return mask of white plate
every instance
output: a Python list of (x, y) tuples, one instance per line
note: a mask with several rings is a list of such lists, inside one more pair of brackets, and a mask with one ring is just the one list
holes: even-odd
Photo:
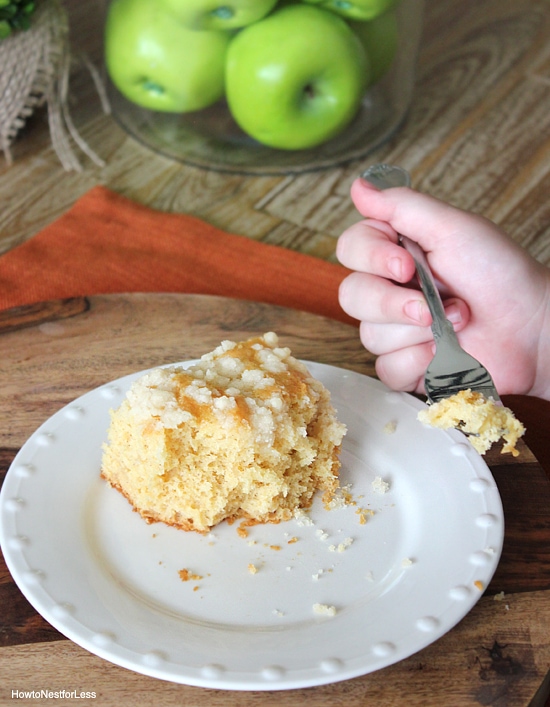
[[(349, 427), (342, 451), (342, 484), (350, 483), (358, 505), (374, 512), (363, 525), (354, 506), (326, 512), (318, 498), (308, 515), (312, 525), (299, 521), (251, 527), (248, 538), (239, 537), (236, 525), (221, 524), (207, 537), (158, 524), (147, 525), (121, 495), (99, 478), (101, 446), (106, 437), (109, 408), (118, 406), (131, 383), (142, 371), (90, 391), (56, 413), (31, 436), (14, 460), (5, 480), (0, 498), (0, 538), (7, 565), (24, 595), (41, 615), (68, 638), (98, 656), (136, 672), (174, 682), (220, 689), (267, 690), (307, 687), (347, 679), (383, 668), (415, 653), (446, 633), (474, 606), (493, 575), (501, 553), (504, 528), (503, 511), (497, 487), (486, 464), (459, 432), (442, 432), (422, 426), (415, 418), (423, 403), (408, 395), (392, 392), (375, 379), (331, 366), (308, 362), (309, 370), (329, 388), (340, 417)], [(371, 484), (378, 475), (390, 485), (388, 493), (377, 493)], [(315, 612), (314, 604), (336, 607), (335, 617)], [(204, 578), (183, 582), (178, 573), (183, 568)], [(395, 423), (395, 432), (389, 435), (386, 424)]]

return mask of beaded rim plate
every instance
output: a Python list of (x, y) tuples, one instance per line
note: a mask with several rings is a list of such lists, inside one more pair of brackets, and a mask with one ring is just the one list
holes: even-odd
[(0, 495), (0, 539), (8, 568), (22, 592), (38, 612), (65, 636), (94, 654), (130, 670), (172, 682), (219, 689), (246, 690), (278, 690), (320, 685), (364, 675), (409, 657), (445, 634), (473, 608), (493, 575), (502, 551), (504, 520), (500, 495), (487, 465), (458, 431), (445, 432), (423, 426), (415, 417), (423, 404), (410, 395), (390, 391), (381, 382), (360, 374), (324, 364), (305, 362), (313, 375), (327, 385), (340, 418), (348, 427), (342, 450), (341, 485), (348, 485), (355, 504), (326, 511), (318, 497), (309, 511), (286, 523), (251, 527), (246, 538), (236, 525), (220, 524), (208, 536), (184, 532), (159, 524), (147, 525), (122, 497), (99, 478), (101, 451), (109, 422), (108, 410), (119, 405), (138, 372), (106, 384), (82, 396), (53, 415), (26, 442), (11, 465)]

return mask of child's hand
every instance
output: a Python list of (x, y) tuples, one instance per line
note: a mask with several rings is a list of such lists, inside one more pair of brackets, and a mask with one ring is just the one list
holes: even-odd
[(380, 379), (394, 389), (423, 392), (423, 376), (435, 350), (431, 328), (431, 316), (422, 294), (411, 282), (415, 272), (414, 260), (397, 242), (397, 232), (418, 242), (425, 252), (435, 278), (439, 281), (447, 316), (451, 320), (463, 348), (487, 367), (500, 394), (527, 393), (550, 399), (550, 272), (488, 220), (452, 207), (436, 199), (407, 188), (396, 188), (379, 191), (359, 178), (352, 186), (352, 198), (360, 213), (367, 218), (346, 230), (338, 240), (337, 255), (342, 264), (356, 271), (345, 279), (340, 288), (340, 304), (346, 312), (361, 321), (360, 336), (366, 348), (377, 355), (376, 369)]

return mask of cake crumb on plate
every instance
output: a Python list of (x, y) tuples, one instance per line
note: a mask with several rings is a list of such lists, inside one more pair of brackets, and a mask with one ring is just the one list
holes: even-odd
[(332, 605), (323, 604), (319, 603), (315, 603), (313, 606), (313, 611), (317, 614), (328, 616), (332, 617), (336, 615), (336, 607)]
[(376, 476), (371, 485), (373, 490), (377, 493), (384, 494), (388, 492), (390, 488), (389, 482), (384, 481), (381, 476)]
[(198, 581), (203, 579), (203, 576), (195, 573), (190, 572), (187, 568), (184, 568), (180, 570), (179, 569), (178, 573), (180, 577), (181, 581), (185, 582), (190, 581)]

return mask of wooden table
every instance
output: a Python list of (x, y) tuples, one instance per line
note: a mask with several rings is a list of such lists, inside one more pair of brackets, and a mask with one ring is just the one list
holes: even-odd
[[(30, 237), (69, 208), (76, 199), (96, 184), (103, 184), (135, 200), (165, 211), (192, 213), (228, 231), (326, 258), (333, 258), (336, 239), (343, 229), (359, 218), (348, 196), (351, 182), (365, 165), (382, 160), (400, 164), (411, 171), (415, 185), (460, 207), (478, 211), (499, 223), (543, 262), (550, 264), (550, 95), (550, 7), (547, 0), (428, 0), (414, 99), (406, 124), (389, 142), (364, 159), (344, 166), (298, 176), (254, 177), (217, 173), (180, 164), (155, 154), (128, 136), (111, 116), (104, 114), (88, 70), (82, 65), (77, 66), (71, 80), (71, 115), (81, 135), (107, 164), (101, 169), (83, 156), (83, 173), (65, 173), (51, 147), (44, 112), (32, 118), (13, 151), (15, 164), (7, 169), (0, 158), (0, 253)], [(72, 39), (76, 50), (83, 50), (99, 65), (101, 59), (98, 7), (101, 3), (64, 0), (70, 11)]]
[[(349, 201), (349, 185), (364, 165), (378, 160), (399, 163), (411, 171), (415, 185), (460, 207), (480, 212), (497, 222), (542, 262), (550, 266), (550, 6), (545, 0), (428, 0), (415, 96), (406, 124), (390, 141), (362, 160), (323, 171), (292, 176), (246, 176), (222, 174), (180, 164), (155, 154), (128, 136), (110, 115), (104, 115), (87, 68), (77, 63), (71, 77), (71, 115), (81, 135), (106, 164), (99, 168), (84, 157), (82, 172), (64, 172), (50, 142), (44, 110), (31, 117), (13, 149), (14, 165), (9, 168), (0, 161), (0, 254), (28, 239), (67, 210), (80, 195), (100, 183), (136, 201), (166, 211), (192, 213), (223, 229), (334, 261), (337, 235), (359, 217)], [(0, 668), (20, 677), (17, 687), (53, 685), (55, 676), (94, 675), (94, 685), (101, 694), (96, 704), (344, 704), (489, 704), (542, 705), (550, 690), (548, 643), (548, 489), (538, 464), (524, 447), (516, 474), (492, 465), (504, 499), (509, 499), (506, 553), (491, 590), (511, 593), (508, 612), (489, 596), (445, 639), (408, 661), (368, 678), (300, 693), (235, 696), (162, 684), (110, 666), (63, 640), (23, 603), (4, 572), (1, 579), (10, 599), (1, 605), (15, 608), (3, 630)], [(61, 375), (51, 385), (36, 365), (31, 378), (17, 381), (11, 368), (2, 378), (3, 391), (12, 401), (3, 411), (2, 460), (5, 471), (17, 447), (45, 416), (81, 391), (83, 382), (74, 385)], [(360, 370), (373, 371), (354, 337), (338, 328), (336, 351), (321, 338), (329, 333), (324, 323), (313, 337), (302, 337), (299, 324), (289, 319), (288, 330), (299, 355), (336, 356), (332, 362), (347, 366), (352, 353)], [(178, 359), (199, 351), (168, 338), (162, 347), (131, 352), (114, 348), (112, 357), (95, 365), (90, 355), (86, 361), (93, 367), (86, 388), (93, 387), (107, 375), (148, 365), (160, 355)], [(84, 50), (95, 62), (100, 63), (100, 17), (96, 4), (66, 0), (75, 50)], [(10, 348), (12, 339), (38, 330), (55, 342), (55, 334), (93, 315), (98, 303), (86, 314), (78, 314), (81, 303), (72, 303), (74, 318), (2, 335), (0, 342), (8, 354), (1, 365), (23, 361), (24, 352)], [(548, 409), (522, 401), (530, 433), (536, 433), (537, 457), (550, 469), (550, 451), (542, 416)], [(231, 331), (266, 328), (274, 314), (260, 309), (229, 322)], [(123, 325), (132, 328), (133, 303), (118, 304)], [(34, 404), (16, 406), (28, 391)], [(1, 674), (1, 688), (14, 682)], [(11, 699), (2, 691), (0, 704)]]
[[(524, 443), (518, 458), (494, 452), (486, 457), (501, 493), (506, 521), (505, 544), (499, 567), (484, 596), (464, 620), (437, 642), (405, 660), (370, 675), (330, 685), (300, 690), (239, 693), (177, 685), (136, 674), (94, 656), (56, 632), (23, 598), (4, 565), (0, 565), (0, 597), (2, 628), (0, 635), (0, 705), (9, 703), (11, 690), (78, 689), (97, 692), (97, 699), (77, 704), (122, 705), (178, 705), (238, 707), (302, 705), (358, 707), (362, 705), (485, 705), (543, 705), (549, 686), (544, 684), (550, 665), (550, 481)], [(0, 340), (0, 386), (5, 424), (0, 428), (0, 454), (2, 478), (17, 450), (40, 424), (63, 405), (100, 384), (143, 368), (197, 357), (227, 337), (239, 339), (274, 329), (298, 357), (340, 366), (373, 375), (373, 357), (361, 347), (354, 327), (306, 313), (260, 304), (200, 295), (136, 295), (103, 296), (58, 302), (34, 308), (30, 319), (3, 318)]]

